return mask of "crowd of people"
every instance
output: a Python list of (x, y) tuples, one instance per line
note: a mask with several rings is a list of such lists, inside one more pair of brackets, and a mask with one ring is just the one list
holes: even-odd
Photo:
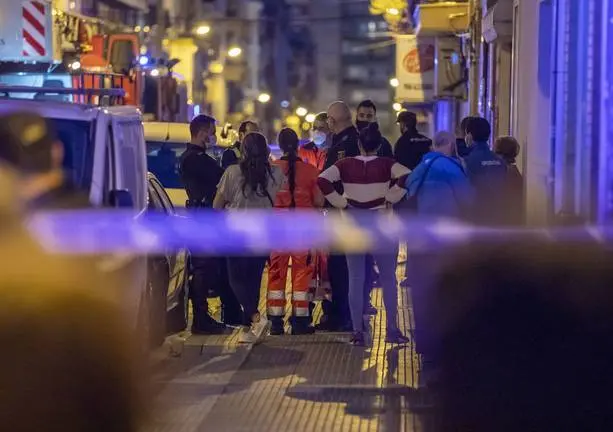
[[(189, 199), (189, 207), (222, 210), (273, 209), (277, 211), (326, 208), (330, 211), (399, 211), (430, 217), (449, 217), (489, 226), (523, 224), (523, 181), (515, 163), (520, 145), (511, 137), (500, 137), (490, 146), (491, 126), (485, 118), (469, 117), (461, 121), (458, 135), (442, 130), (431, 139), (419, 133), (416, 113), (407, 111), (399, 113), (397, 120), (401, 136), (393, 147), (379, 129), (375, 104), (367, 99), (358, 105), (355, 118), (346, 102), (335, 102), (315, 117), (310, 141), (301, 146), (297, 134), (287, 127), (279, 132), (278, 141), (283, 157), (273, 160), (266, 138), (253, 120), (244, 121), (239, 128), (239, 141), (223, 153), (221, 167), (205, 150), (215, 143), (215, 118), (199, 115), (191, 123), (192, 142), (181, 158), (180, 171)], [(289, 320), (291, 334), (310, 334), (317, 330), (352, 332), (351, 343), (361, 346), (369, 344), (370, 333), (366, 317), (378, 313), (369, 300), (373, 285), (381, 285), (387, 314), (386, 342), (401, 344), (410, 340), (398, 329), (397, 318), (398, 285), (396, 275), (398, 247), (383, 253), (357, 255), (306, 251), (295, 253), (274, 252), (270, 256), (196, 257), (194, 282), (191, 288), (194, 317), (192, 333), (222, 333), (227, 326), (241, 325), (240, 342), (258, 343), (268, 334), (281, 335), (285, 333), (286, 281), (291, 261), (291, 316)], [(411, 285), (416, 321), (420, 320), (420, 293), (427, 289), (423, 278), (410, 278), (415, 260), (407, 259), (407, 275)], [(206, 298), (210, 291), (216, 291), (222, 298), (222, 322), (217, 322), (207, 313)], [(258, 311), (261, 281), (268, 262), (267, 314)], [(323, 315), (317, 325), (313, 321), (315, 293), (322, 302)], [(414, 337), (420, 346), (418, 331)]]

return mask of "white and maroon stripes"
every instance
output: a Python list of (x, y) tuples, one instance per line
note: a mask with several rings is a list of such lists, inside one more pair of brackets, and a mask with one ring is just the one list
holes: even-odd
[[(334, 207), (343, 208), (347, 206), (363, 209), (377, 209), (384, 208), (387, 202), (395, 203), (401, 200), (406, 192), (403, 186), (410, 172), (407, 168), (397, 163), (393, 159), (374, 156), (357, 156), (343, 159), (322, 173), (318, 180), (318, 184), (326, 198)], [(342, 183), (344, 192), (342, 196), (336, 191), (334, 184), (338, 182)]]
[(47, 31), (46, 26), (46, 5), (41, 1), (32, 0), (34, 1), (24, 1), (22, 5), (22, 21), (23, 51), (22, 53), (24, 57), (39, 57), (47, 55), (46, 42)]

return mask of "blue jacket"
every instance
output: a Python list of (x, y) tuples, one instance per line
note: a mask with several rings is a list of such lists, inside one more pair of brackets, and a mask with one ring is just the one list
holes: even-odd
[(417, 212), (421, 215), (458, 218), (468, 217), (472, 211), (474, 195), (471, 185), (460, 162), (436, 152), (430, 152), (423, 156), (422, 162), (412, 172), (407, 180), (406, 185), (408, 196), (417, 196)]
[(475, 190), (475, 202), (476, 210), (474, 214), (474, 222), (489, 225), (497, 225), (506, 217), (505, 212), (506, 205), (505, 200), (505, 189), (507, 178), (507, 164), (491, 150), (487, 142), (475, 142), (470, 152), (464, 159), (467, 173), (471, 183)]

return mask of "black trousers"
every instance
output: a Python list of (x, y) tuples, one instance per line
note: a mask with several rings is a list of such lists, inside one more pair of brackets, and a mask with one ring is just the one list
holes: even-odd
[(190, 297), (192, 302), (193, 314), (193, 327), (203, 329), (211, 319), (208, 313), (208, 297), (209, 291), (214, 290), (219, 294), (222, 305), (222, 320), (230, 325), (241, 321), (242, 315), (240, 305), (231, 288), (228, 279), (225, 258), (204, 256), (194, 256), (192, 259), (193, 276), (190, 288)]
[(328, 272), (332, 293), (332, 302), (325, 302), (322, 306), (324, 314), (336, 324), (341, 325), (350, 322), (350, 314), (348, 302), (348, 275), (346, 255), (331, 254), (328, 259)]
[(230, 285), (243, 310), (242, 324), (246, 326), (251, 325), (253, 315), (258, 313), (258, 309), (260, 297), (261, 282), (264, 270), (268, 257), (246, 256), (237, 256), (227, 258), (227, 266)]

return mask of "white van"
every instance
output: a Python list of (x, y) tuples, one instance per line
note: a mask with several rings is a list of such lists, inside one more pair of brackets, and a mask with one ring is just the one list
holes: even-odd
[[(144, 129), (147, 148), (147, 162), (148, 170), (156, 176), (165, 188), (175, 207), (185, 207), (187, 196), (179, 174), (179, 157), (186, 149), (186, 144), (191, 141), (189, 123), (144, 122)], [(218, 145), (206, 152), (220, 162), (222, 152), (232, 143), (232, 137), (222, 138), (222, 129), (218, 127), (217, 132)]]
[[(17, 99), (2, 97), (0, 101), (0, 115), (19, 112), (35, 112), (52, 121), (65, 148), (64, 168), (75, 186), (89, 193), (91, 203), (95, 206), (131, 207), (141, 216), (147, 209), (147, 174), (144, 135), (140, 111), (136, 107), (120, 106), (103, 107), (48, 100)], [(148, 315), (147, 270), (147, 257), (128, 255), (110, 257), (105, 264), (117, 269), (128, 268), (133, 278), (132, 283), (120, 294), (122, 303), (127, 310), (128, 316), (134, 319), (134, 325), (143, 325), (139, 320)]]

